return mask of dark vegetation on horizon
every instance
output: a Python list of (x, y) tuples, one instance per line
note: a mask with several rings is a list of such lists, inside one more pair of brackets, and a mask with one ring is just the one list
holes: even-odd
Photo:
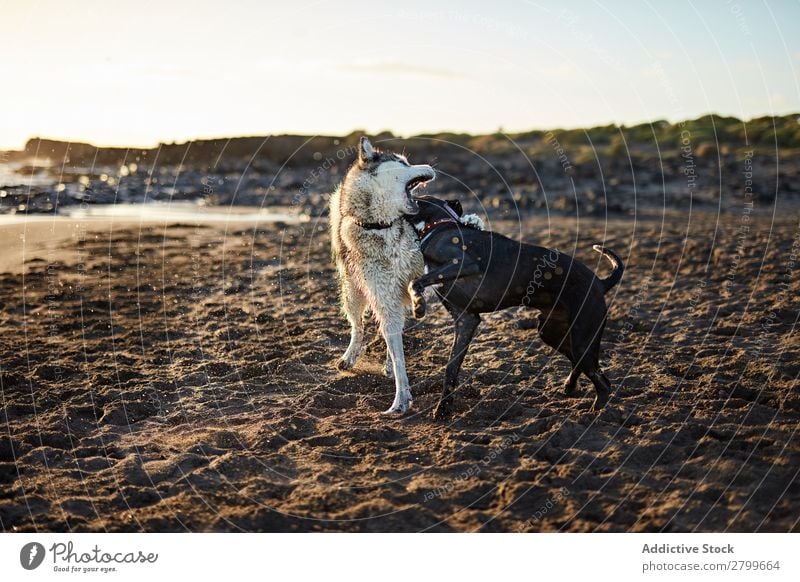
[[(454, 144), (479, 153), (515, 153), (517, 146), (535, 148), (555, 138), (561, 146), (573, 148), (592, 147), (600, 154), (615, 155), (657, 153), (668, 154), (689, 138), (698, 156), (702, 157), (744, 148), (766, 151), (781, 150), (782, 154), (790, 155), (800, 148), (800, 113), (776, 117), (760, 117), (746, 121), (714, 114), (673, 124), (662, 120), (631, 126), (610, 125), (576, 129), (533, 130), (522, 132), (479, 134), (445, 132), (420, 134), (402, 139), (402, 145), (409, 152), (421, 154)], [(42, 138), (31, 138), (21, 152), (9, 152), (9, 159), (25, 159), (35, 155), (53, 160), (82, 165), (119, 163), (138, 157), (153, 159), (156, 154), (161, 162), (166, 164), (191, 163), (214, 164), (222, 152), (221, 160), (254, 156), (254, 163), (266, 160), (290, 166), (311, 164), (318, 160), (314, 153), (334, 154), (340, 149), (355, 145), (364, 131), (358, 130), (344, 136), (320, 136), (286, 135), (201, 139), (183, 143), (162, 143), (153, 148), (98, 147), (84, 143), (73, 143)], [(386, 130), (374, 136), (376, 142), (401, 140)]]
[[(585, 129), (560, 129), (478, 135), (458, 133), (434, 133), (399, 139), (387, 131), (373, 136), (374, 142), (387, 149), (405, 151), (413, 161), (435, 162), (439, 175), (432, 192), (463, 196), (468, 206), (505, 211), (535, 207), (572, 214), (634, 213), (636, 206), (741, 206), (746, 172), (753, 181), (754, 200), (764, 203), (800, 194), (800, 113), (776, 117), (761, 117), (746, 121), (714, 114), (673, 124), (662, 120), (633, 126), (602, 126)], [(293, 206), (313, 214), (325, 212), (327, 196), (354, 158), (357, 139), (365, 132), (357, 131), (342, 137), (288, 135), (208, 139), (160, 145), (150, 149), (113, 148), (35, 138), (28, 141), (23, 151), (7, 153), (7, 161), (27, 164), (19, 169), (19, 184), (0, 184), (0, 212), (52, 212), (80, 201), (103, 203), (206, 199), (209, 203), (266, 206)], [(51, 166), (45, 169), (29, 165), (33, 159), (49, 159)], [(27, 188), (25, 176), (39, 175), (38, 188)]]

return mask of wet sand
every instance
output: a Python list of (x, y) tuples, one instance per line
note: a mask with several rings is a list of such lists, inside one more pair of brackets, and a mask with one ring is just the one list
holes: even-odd
[[(610, 297), (611, 311), (604, 342), (606, 369), (616, 391), (601, 414), (590, 413), (592, 390), (584, 379), (577, 399), (562, 395), (568, 364), (526, 327), (533, 314), (514, 309), (486, 316), (462, 368), (463, 390), (450, 423), (430, 419), (450, 344), (451, 326), (444, 309), (433, 300), (425, 320), (410, 322), (405, 344), (416, 413), (398, 420), (380, 414), (392, 401), (393, 383), (380, 374), (385, 348), (375, 339), (353, 373), (337, 373), (332, 364), (346, 347), (349, 332), (339, 312), (326, 223), (254, 225), (121, 224), (89, 227), (85, 237), (28, 224), (24, 262), (18, 251), (6, 253), (0, 278), (0, 385), (2, 396), (0, 451), (0, 530), (18, 531), (797, 531), (800, 517), (800, 385), (798, 219), (753, 215), (743, 235), (741, 215), (694, 214), (641, 221), (547, 218), (492, 223), (493, 229), (574, 254), (605, 275), (591, 244), (603, 240), (627, 262), (626, 276)], [(0, 225), (2, 245), (11, 250), (19, 231)]]

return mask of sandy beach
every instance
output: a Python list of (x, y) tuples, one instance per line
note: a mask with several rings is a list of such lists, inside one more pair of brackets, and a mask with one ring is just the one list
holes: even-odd
[(388, 419), (380, 415), (393, 399), (393, 382), (380, 374), (385, 348), (375, 338), (354, 373), (337, 373), (332, 364), (345, 348), (349, 331), (340, 314), (325, 219), (302, 224), (185, 223), (97, 222), (31, 223), (0, 226), (4, 252), (0, 270), (0, 380), (3, 433), (0, 437), (0, 530), (14, 531), (798, 531), (800, 444), (800, 342), (797, 335), (800, 231), (795, 215), (750, 214), (744, 235), (742, 215), (696, 212), (632, 219), (538, 217), (491, 223), (493, 230), (573, 254), (604, 275), (606, 267), (590, 249), (599, 240), (622, 254), (628, 270), (612, 298), (602, 358), (616, 391), (601, 414), (590, 413), (591, 387), (582, 382), (580, 398), (567, 398), (561, 393), (568, 362), (544, 345), (530, 326), (535, 314), (514, 309), (486, 316), (463, 366), (461, 394), (449, 423), (431, 420), (452, 332), (445, 310), (433, 300), (427, 317), (409, 323), (405, 347), (416, 408), (406, 419)]

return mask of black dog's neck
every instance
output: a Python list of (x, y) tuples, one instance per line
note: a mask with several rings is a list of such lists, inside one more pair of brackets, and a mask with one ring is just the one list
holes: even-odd
[(442, 217), (430, 222), (425, 222), (424, 226), (418, 232), (421, 239), (424, 240), (435, 231), (441, 228), (450, 225), (454, 225), (458, 227), (465, 226), (459, 221), (457, 221), (450, 217)]
[(428, 242), (434, 234), (453, 228), (462, 229), (466, 228), (475, 229), (473, 225), (463, 223), (461, 220), (448, 216), (442, 215), (431, 221), (425, 220), (422, 227), (418, 228), (419, 221), (414, 221), (415, 216), (408, 216), (406, 217), (413, 226), (420, 242), (420, 249), (424, 252)]

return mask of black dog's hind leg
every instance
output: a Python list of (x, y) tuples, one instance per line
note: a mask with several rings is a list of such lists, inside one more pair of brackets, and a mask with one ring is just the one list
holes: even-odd
[(606, 375), (596, 370), (595, 370), (587, 374), (587, 375), (594, 385), (596, 392), (596, 397), (591, 410), (594, 411), (598, 411), (603, 408), (608, 401), (611, 390), (611, 386)]
[[(598, 411), (603, 408), (608, 401), (611, 391), (611, 385), (608, 379), (601, 369), (599, 364), (600, 342), (605, 324), (604, 321), (590, 339), (591, 343), (585, 347), (585, 343), (580, 345), (576, 351), (576, 355), (580, 355), (580, 359), (576, 365), (592, 382), (596, 391), (596, 395), (591, 411)], [(580, 337), (586, 337), (585, 333)]]
[(452, 392), (457, 386), (458, 375), (470, 343), (481, 320), (479, 315), (467, 313), (454, 314), (455, 322), (455, 334), (449, 362), (446, 367), (443, 390), (439, 402), (433, 412), (433, 417), (438, 420), (446, 417), (452, 403)]

